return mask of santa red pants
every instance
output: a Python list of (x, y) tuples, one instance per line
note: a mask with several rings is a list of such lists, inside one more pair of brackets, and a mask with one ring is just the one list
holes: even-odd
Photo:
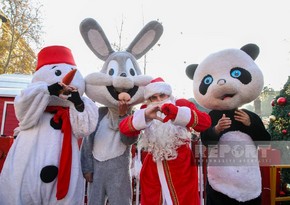
[(198, 184), (198, 169), (193, 155), (191, 150), (188, 145), (184, 145), (178, 148), (178, 157), (173, 160), (165, 160), (158, 162), (153, 161), (152, 155), (149, 153), (146, 157), (143, 163), (142, 169), (140, 174), (141, 194), (141, 205), (199, 205), (200, 203), (199, 199)]

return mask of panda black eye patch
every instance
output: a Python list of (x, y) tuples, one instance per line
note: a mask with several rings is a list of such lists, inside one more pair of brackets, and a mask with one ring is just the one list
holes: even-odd
[(208, 87), (212, 84), (213, 80), (213, 77), (210, 75), (206, 75), (202, 80), (200, 85), (199, 88), (199, 92), (203, 95), (205, 95), (207, 93)]
[(252, 76), (251, 76), (250, 72), (245, 69), (238, 67), (234, 67), (236, 68), (232, 68), (230, 72), (231, 77), (238, 79), (241, 83), (245, 84), (249, 84), (252, 80)]

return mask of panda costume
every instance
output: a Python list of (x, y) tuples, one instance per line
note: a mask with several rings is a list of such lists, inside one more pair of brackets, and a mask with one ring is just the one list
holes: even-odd
[(207, 176), (207, 205), (220, 205), (229, 204), (234, 205), (238, 204), (255, 205), (261, 204), (261, 189), (262, 183), (257, 150), (257, 144), (270, 140), (270, 136), (258, 115), (246, 109), (240, 109), (240, 107), (256, 99), (262, 90), (263, 86), (263, 75), (259, 68), (254, 61), (259, 53), (259, 47), (254, 44), (248, 44), (239, 49), (227, 49), (211, 54), (199, 64), (195, 64), (189, 65), (186, 69), (186, 73), (189, 78), (193, 80), (193, 90), (196, 101), (202, 106), (210, 110), (209, 114), (212, 120), (212, 126), (207, 130), (201, 134), (201, 139), (204, 145), (208, 147)]

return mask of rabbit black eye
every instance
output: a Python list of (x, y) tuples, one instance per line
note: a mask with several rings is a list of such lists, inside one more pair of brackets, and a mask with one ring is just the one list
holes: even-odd
[(134, 64), (131, 59), (127, 59), (126, 64), (126, 71), (129, 75), (130, 73), (130, 76), (136, 76), (137, 74), (136, 70), (134, 66)]
[(55, 73), (56, 76), (59, 76), (63, 73), (59, 70), (56, 70)]
[(112, 76), (114, 75), (114, 69), (110, 69), (108, 73), (111, 77)]
[(133, 76), (137, 75), (136, 74), (134, 69), (132, 67), (130, 70), (130, 74)]
[(117, 76), (119, 72), (119, 68), (118, 64), (116, 60), (112, 60), (108, 63), (107, 68), (107, 74), (110, 76)]

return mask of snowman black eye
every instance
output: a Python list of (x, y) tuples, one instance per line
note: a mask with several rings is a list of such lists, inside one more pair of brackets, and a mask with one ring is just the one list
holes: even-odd
[(59, 70), (56, 70), (55, 73), (56, 76), (59, 76), (63, 73)]

